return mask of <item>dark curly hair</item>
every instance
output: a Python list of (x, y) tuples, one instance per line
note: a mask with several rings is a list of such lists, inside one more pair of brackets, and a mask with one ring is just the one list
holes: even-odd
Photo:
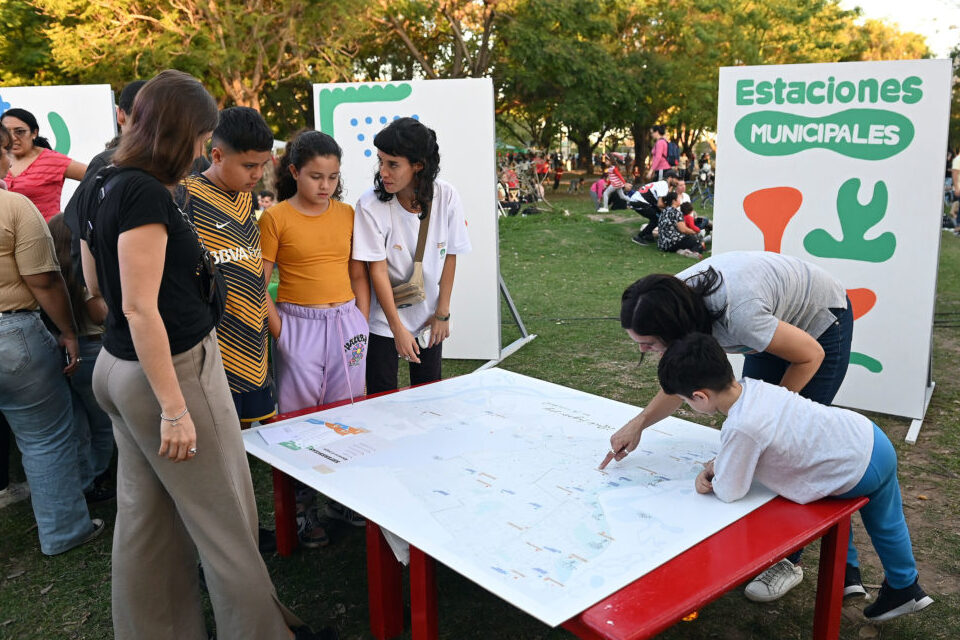
[[(423, 168), (414, 174), (414, 202), (419, 206), (421, 211), (426, 211), (427, 204), (433, 201), (434, 185), (440, 166), (440, 154), (435, 131), (412, 118), (399, 118), (388, 125), (374, 137), (374, 146), (387, 155), (405, 157), (411, 164), (422, 163)], [(374, 175), (374, 190), (379, 200), (385, 202), (389, 201), (395, 196), (384, 189), (379, 170)]]
[(712, 324), (723, 316), (724, 309), (711, 313), (703, 299), (715, 292), (722, 285), (722, 275), (711, 267), (705, 271), (683, 281), (672, 275), (664, 274), (651, 274), (632, 283), (622, 294), (620, 319), (622, 328), (631, 330), (640, 335), (659, 337), (667, 346), (694, 331), (712, 335)]
[[(288, 199), (295, 195), (297, 191), (297, 184), (288, 167), (293, 166), (299, 171), (311, 160), (315, 157), (333, 156), (340, 162), (342, 158), (342, 150), (338, 143), (328, 134), (310, 129), (298, 131), (286, 146), (285, 151), (277, 167), (276, 178), (277, 200), (282, 201)], [(341, 178), (331, 198), (337, 200), (342, 200), (343, 186)]]

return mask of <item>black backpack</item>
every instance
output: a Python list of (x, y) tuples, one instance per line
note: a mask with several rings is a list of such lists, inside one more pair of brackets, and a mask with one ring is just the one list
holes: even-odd
[(677, 165), (680, 155), (680, 150), (678, 145), (674, 141), (669, 141), (668, 146), (666, 159), (671, 167), (675, 167)]

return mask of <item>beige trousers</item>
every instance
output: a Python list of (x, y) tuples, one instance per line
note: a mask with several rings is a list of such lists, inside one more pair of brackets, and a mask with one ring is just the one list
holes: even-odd
[(111, 416), (119, 453), (117, 513), (112, 556), (112, 612), (116, 640), (206, 640), (198, 578), (197, 559), (201, 559), (216, 621), (217, 637), (226, 640), (287, 640), (289, 627), (303, 624), (280, 603), (258, 548), (258, 521), (251, 478), (234, 404), (227, 383), (215, 332), (211, 332), (200, 344), (172, 358), (180, 386), (196, 428), (198, 453), (194, 459), (178, 464), (157, 455), (160, 445), (160, 407), (138, 362), (117, 359), (102, 349), (95, 368), (92, 385), (99, 404)]

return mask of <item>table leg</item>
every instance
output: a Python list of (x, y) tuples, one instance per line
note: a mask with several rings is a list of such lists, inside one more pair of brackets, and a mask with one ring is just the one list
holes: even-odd
[(836, 640), (839, 636), (843, 598), (842, 592), (851, 517), (847, 516), (829, 529), (821, 541), (818, 583), (814, 619), (814, 640)]
[(297, 543), (296, 505), (292, 478), (278, 469), (274, 468), (273, 475), (275, 518), (275, 524), (278, 555), (283, 556), (290, 556), (296, 548)]
[(437, 597), (435, 575), (435, 561), (425, 553), (411, 545), (410, 550), (410, 579), (411, 623), (413, 640), (437, 640), (438, 634)]
[(379, 640), (386, 640), (400, 635), (403, 631), (403, 615), (401, 567), (378, 525), (367, 519), (366, 532), (369, 614), (372, 635)]

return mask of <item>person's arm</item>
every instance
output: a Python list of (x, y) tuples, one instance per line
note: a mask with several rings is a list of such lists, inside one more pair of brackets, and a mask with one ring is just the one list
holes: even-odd
[(85, 301), (85, 310), (91, 321), (96, 324), (101, 325), (105, 322), (108, 312), (107, 306), (102, 296), (90, 294), (92, 296)]
[(721, 436), (721, 444), (719, 452), (711, 467), (712, 472), (711, 487), (714, 494), (724, 502), (732, 502), (743, 498), (749, 491), (752, 485), (762, 448), (753, 438), (739, 431), (734, 431)]
[(392, 287), (389, 278), (386, 260), (381, 260), (368, 263), (369, 274), (373, 289), (385, 316), (395, 340), (395, 345), (399, 356), (416, 363), (421, 363), (418, 357), (419, 348), (413, 335), (403, 324), (395, 304)]
[(960, 169), (954, 168), (951, 171), (953, 191), (953, 194), (958, 197), (960, 197)]
[(262, 258), (262, 260), (265, 282), (265, 286), (267, 289), (266, 299), (267, 311), (268, 329), (274, 340), (279, 339), (282, 327), (282, 321), (277, 311), (274, 303), (269, 294), (269, 287), (274, 266), (274, 262)]
[(158, 455), (167, 457), (177, 462), (189, 459), (188, 449), (196, 447), (195, 427), (186, 405), (173, 364), (168, 335), (158, 308), (158, 297), (164, 266), (167, 241), (167, 228), (163, 224), (151, 223), (122, 232), (118, 240), (118, 256), (123, 312), (128, 322), (133, 343), (138, 359), (161, 409), (161, 416), (172, 418), (183, 415), (175, 423), (159, 418), (161, 443)]
[(621, 461), (638, 446), (642, 431), (663, 419), (673, 414), (682, 404), (682, 399), (678, 396), (668, 395), (661, 389), (641, 413), (632, 419), (610, 438), (611, 448), (598, 468), (603, 469), (613, 460)]
[(351, 287), (354, 293), (357, 307), (368, 321), (371, 302), (370, 291), (370, 282), (366, 262), (350, 259), (348, 265), (348, 269), (351, 283)]
[(60, 271), (51, 271), (36, 274), (20, 276), (44, 311), (54, 323), (59, 331), (59, 344), (67, 350), (69, 361), (62, 371), (67, 375), (72, 375), (76, 369), (78, 357), (78, 348), (76, 323), (73, 315), (66, 285)]
[[(434, 315), (429, 319), (428, 324), (431, 330), (429, 346), (432, 347), (439, 344), (450, 336), (450, 300), (455, 277), (456, 263), (456, 255), (447, 253), (439, 282), (439, 292), (437, 305)], [(437, 316), (447, 317), (446, 321), (441, 319)]]
[(803, 389), (816, 373), (824, 358), (824, 350), (817, 340), (804, 331), (790, 324), (780, 321), (777, 326), (773, 338), (764, 351), (790, 362), (779, 384), (792, 391), (798, 392)]
[(682, 221), (678, 221), (676, 224), (678, 231), (685, 235), (692, 235), (697, 233), (689, 227)]
[(73, 159), (67, 167), (64, 175), (67, 178), (75, 180), (82, 180), (87, 170), (87, 165), (76, 161)]
[(704, 469), (699, 473), (695, 480), (695, 488), (698, 493), (705, 494), (713, 492), (712, 481), (714, 477), (714, 460), (711, 460), (704, 464)]

